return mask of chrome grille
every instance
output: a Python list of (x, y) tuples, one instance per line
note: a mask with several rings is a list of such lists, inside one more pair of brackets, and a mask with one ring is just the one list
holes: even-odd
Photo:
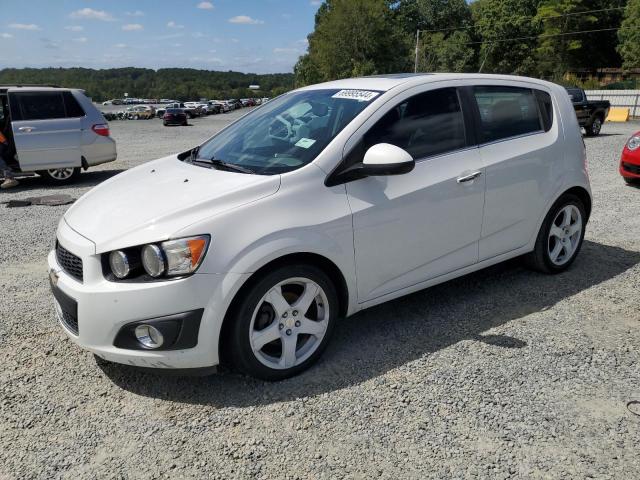
[(82, 283), (83, 280), (83, 264), (82, 259), (68, 251), (57, 242), (56, 245), (56, 255), (57, 261), (64, 271)]

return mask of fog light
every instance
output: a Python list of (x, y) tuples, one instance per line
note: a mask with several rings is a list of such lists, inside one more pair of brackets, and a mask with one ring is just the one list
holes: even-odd
[(155, 349), (161, 347), (164, 341), (163, 336), (159, 330), (151, 325), (147, 325), (143, 324), (136, 327), (135, 330), (135, 335), (137, 339), (141, 344), (147, 348), (151, 349)]

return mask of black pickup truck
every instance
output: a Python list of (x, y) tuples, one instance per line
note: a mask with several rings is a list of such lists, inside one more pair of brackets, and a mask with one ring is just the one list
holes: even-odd
[(595, 136), (599, 134), (603, 124), (609, 112), (610, 106), (610, 101), (588, 101), (584, 90), (577, 88), (567, 88), (566, 90), (571, 98), (577, 117), (580, 126), (584, 128), (587, 136)]

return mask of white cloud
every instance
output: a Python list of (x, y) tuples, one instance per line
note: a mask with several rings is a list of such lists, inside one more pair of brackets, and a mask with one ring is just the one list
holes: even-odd
[(12, 23), (8, 25), (8, 27), (14, 29), (23, 30), (36, 31), (41, 30), (39, 26), (35, 24), (26, 24), (16, 23)]
[(125, 12), (125, 15), (135, 17), (140, 17), (145, 15), (144, 12), (143, 12), (139, 10), (135, 10), (137, 11), (129, 12), (130, 11)]
[(118, 43), (120, 44), (115, 44), (114, 47), (116, 48), (123, 49), (128, 47), (128, 45), (123, 43)]
[(4, 32), (0, 34), (0, 38), (8, 39), (13, 38), (13, 35), (8, 33), (4, 33)]
[(144, 29), (144, 27), (140, 24), (126, 24), (121, 27), (123, 31), (139, 31)]
[(252, 17), (244, 15), (240, 15), (231, 18), (227, 21), (230, 23), (239, 24), (253, 24), (251, 25), (260, 24), (264, 24), (264, 21), (259, 20), (251, 18)]
[(64, 29), (69, 31), (78, 32), (83, 31), (85, 27), (81, 26), (65, 26)]
[(105, 11), (100, 10), (96, 10), (89, 8), (84, 8), (73, 12), (70, 15), (71, 18), (82, 19), (88, 19), (106, 21), (115, 21), (114, 17), (109, 13)]
[(174, 33), (172, 34), (162, 35), (154, 37), (155, 40), (166, 40), (179, 38), (184, 37), (184, 33)]
[(180, 24), (178, 24), (174, 21), (170, 21), (167, 23), (167, 27), (171, 28), (180, 29), (184, 28), (184, 25)]
[(203, 38), (208, 36), (208, 35), (201, 32), (194, 32), (192, 35), (193, 38)]
[(213, 4), (211, 2), (207, 1), (203, 1), (197, 4), (197, 8), (200, 9), (210, 10), (214, 8)]
[(79, 43), (86, 43), (88, 39), (86, 38), (88, 37), (77, 37), (79, 38), (74, 38), (73, 41)]
[(315, 6), (317, 6), (321, 5), (322, 1), (323, 0), (310, 0), (310, 5)]
[(298, 53), (299, 51), (298, 49), (294, 48), (274, 48), (273, 51), (276, 54), (289, 54)]

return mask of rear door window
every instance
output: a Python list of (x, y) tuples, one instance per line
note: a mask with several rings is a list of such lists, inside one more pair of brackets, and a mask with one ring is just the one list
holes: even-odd
[(21, 120), (38, 120), (66, 118), (66, 112), (62, 92), (23, 92), (16, 93), (14, 98), (17, 100), (20, 113)]
[(480, 124), (481, 142), (486, 143), (523, 135), (544, 131), (539, 111), (538, 102), (532, 89), (503, 86), (479, 86), (474, 88), (474, 94), (480, 114)]

